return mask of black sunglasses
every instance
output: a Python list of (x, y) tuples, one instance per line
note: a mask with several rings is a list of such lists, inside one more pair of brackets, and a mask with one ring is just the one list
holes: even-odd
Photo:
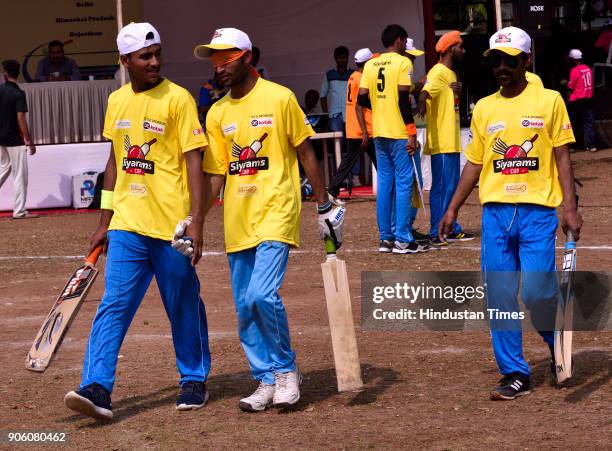
[(489, 64), (492, 68), (496, 68), (500, 66), (503, 61), (507, 67), (511, 69), (516, 69), (519, 65), (519, 57), (510, 55), (503, 52), (498, 51), (494, 51), (489, 54), (488, 60)]

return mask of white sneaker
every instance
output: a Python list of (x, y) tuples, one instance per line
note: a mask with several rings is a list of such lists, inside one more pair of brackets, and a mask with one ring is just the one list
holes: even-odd
[(275, 373), (276, 388), (273, 399), (274, 407), (287, 408), (292, 406), (297, 403), (300, 398), (300, 393), (299, 386), (302, 381), (302, 376), (296, 368), (296, 371), (284, 373)]
[(275, 395), (275, 384), (266, 384), (261, 381), (258, 387), (253, 394), (246, 398), (241, 399), (239, 402), (239, 406), (242, 411), (253, 412), (263, 411), (271, 405), (272, 405), (273, 399)]
[(336, 206), (341, 207), (345, 206), (347, 204), (338, 197), (334, 197), (332, 194), (328, 193), (328, 198), (330, 202)]

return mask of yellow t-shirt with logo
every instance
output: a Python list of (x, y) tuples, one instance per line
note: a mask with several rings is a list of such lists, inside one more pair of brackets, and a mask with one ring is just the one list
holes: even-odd
[(157, 86), (145, 92), (135, 93), (129, 83), (109, 95), (103, 131), (103, 136), (112, 141), (117, 169), (117, 176), (113, 199), (113, 216), (108, 230), (124, 230), (163, 240), (171, 240), (178, 221), (184, 219), (191, 209), (191, 205), (186, 165), (183, 153), (207, 146), (207, 141), (199, 122), (194, 98), (185, 89), (166, 79)]
[(563, 100), (558, 92), (539, 87), (529, 82), (526, 88), (519, 96), (512, 98), (505, 98), (499, 92), (482, 99), (475, 106), (471, 127), (472, 139), (466, 150), (466, 158), (474, 164), (482, 165), (479, 183), (480, 200), (483, 205), (489, 202), (510, 203), (528, 203), (552, 207), (556, 207), (561, 203), (563, 195), (558, 178), (558, 173), (553, 148), (575, 141), (569, 117)]
[(442, 153), (450, 153), (461, 152), (460, 118), (459, 113), (459, 98), (450, 87), (450, 84), (458, 81), (455, 72), (443, 64), (438, 63), (429, 70), (423, 90), (429, 93), (426, 103), (426, 124), (427, 138), (425, 144), (424, 153), (430, 155)]
[(411, 86), (412, 65), (409, 59), (394, 52), (387, 52), (366, 62), (359, 87), (368, 89), (370, 101), (372, 106), (373, 136), (394, 139), (407, 139), (408, 137), (405, 124), (399, 108), (398, 86)]
[(315, 133), (291, 90), (278, 84), (259, 78), (254, 88), (243, 98), (233, 99), (230, 93), (214, 104), (207, 115), (206, 128), (210, 145), (204, 156), (203, 171), (213, 174), (226, 175), (224, 198), (224, 216), (226, 252), (236, 252), (251, 248), (265, 241), (279, 241), (295, 246), (299, 245), (301, 201), (300, 180), (296, 147)]

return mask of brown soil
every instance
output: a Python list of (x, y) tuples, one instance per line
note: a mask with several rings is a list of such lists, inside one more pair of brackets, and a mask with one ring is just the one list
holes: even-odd
[[(151, 287), (134, 320), (121, 351), (113, 400), (115, 421), (103, 424), (74, 414), (63, 406), (63, 395), (79, 384), (82, 359), (89, 328), (103, 289), (103, 278), (99, 278), (68, 334), (57, 359), (43, 375), (24, 370), (24, 360), (32, 340), (64, 281), (78, 263), (78, 259), (65, 257), (82, 255), (97, 221), (97, 213), (43, 217), (24, 221), (0, 220), (0, 339), (3, 349), (0, 370), (0, 430), (68, 431), (70, 447), (120, 449), (143, 448), (174, 449), (196, 448), (349, 448), (506, 449), (571, 448), (608, 449), (612, 442), (611, 333), (575, 332), (575, 376), (565, 389), (558, 389), (549, 382), (548, 351), (535, 332), (525, 333), (524, 352), (533, 369), (534, 393), (512, 402), (491, 402), (487, 396), (498, 377), (487, 332), (411, 332), (357, 331), (365, 388), (362, 392), (337, 394), (320, 268), (323, 259), (322, 244), (317, 240), (313, 204), (304, 204), (302, 253), (292, 253), (282, 292), (289, 316), (293, 342), (305, 380), (298, 409), (291, 412), (268, 411), (260, 414), (244, 414), (238, 408), (238, 400), (255, 388), (238, 340), (226, 258), (217, 254), (205, 256), (198, 267), (209, 320), (213, 368), (208, 384), (211, 395), (210, 404), (197, 412), (179, 413), (174, 409), (177, 379), (169, 327), (155, 283)], [(392, 270), (415, 271), (479, 269), (479, 240), (452, 245), (447, 251), (402, 257), (378, 254), (375, 204), (372, 200), (352, 201), (347, 212), (346, 242), (341, 254), (348, 264), (355, 318), (359, 315), (361, 270)], [(574, 154), (576, 174), (584, 183), (580, 196), (585, 224), (579, 246), (604, 246), (608, 248), (579, 249), (579, 269), (609, 271), (612, 266), (612, 176), (612, 149), (594, 154)], [(222, 252), (221, 208), (216, 207), (206, 223), (205, 251)], [(480, 211), (475, 194), (459, 215), (466, 230), (479, 233)]]

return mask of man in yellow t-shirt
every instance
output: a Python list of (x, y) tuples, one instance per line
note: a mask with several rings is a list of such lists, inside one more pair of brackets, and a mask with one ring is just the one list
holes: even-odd
[(225, 181), (224, 200), (224, 229), (240, 338), (254, 378), (261, 384), (252, 395), (240, 400), (239, 407), (246, 411), (261, 411), (270, 406), (287, 407), (296, 404), (300, 397), (299, 385), (301, 380), (291, 345), (286, 312), (279, 293), (285, 273), (290, 246), (299, 246), (301, 199), (298, 158), (312, 186), (318, 205), (319, 238), (333, 241), (336, 247), (342, 243), (344, 209), (332, 205), (325, 190), (321, 169), (309, 141), (314, 132), (290, 89), (258, 77), (250, 63), (252, 44), (247, 34), (235, 28), (216, 29), (210, 44), (197, 46), (194, 51), (197, 58), (210, 58), (222, 84), (229, 87), (231, 92), (211, 107), (207, 116), (206, 127), (210, 145), (204, 156), (205, 188), (204, 210), (208, 211)]
[[(91, 239), (92, 249), (108, 245), (104, 294), (93, 323), (86, 351), (80, 389), (68, 393), (65, 398), (66, 407), (95, 418), (109, 419), (113, 416), (110, 397), (113, 387), (119, 350), (132, 319), (154, 275), (170, 322), (182, 390), (175, 405), (178, 410), (189, 410), (203, 407), (209, 397), (205, 384), (210, 368), (206, 314), (199, 292), (200, 285), (194, 267), (200, 258), (203, 222), (202, 195), (203, 178), (200, 170), (201, 152), (207, 143), (199, 123), (194, 100), (186, 90), (160, 76), (161, 64), (161, 41), (157, 30), (148, 23), (131, 23), (119, 31), (117, 41), (121, 62), (130, 74), (130, 82), (110, 95), (102, 134), (111, 141), (111, 152), (106, 167), (102, 196), (100, 224)], [(191, 258), (183, 256), (171, 247), (175, 224), (190, 213), (192, 218), (186, 232), (192, 239)]]
[(439, 233), (442, 238), (451, 231), (459, 209), (478, 181), (482, 212), (482, 268), (486, 285), (487, 309), (503, 313), (489, 318), (494, 352), (502, 379), (499, 386), (491, 392), (491, 398), (497, 400), (513, 399), (530, 392), (530, 369), (522, 354), (522, 337), (520, 320), (500, 320), (503, 314), (518, 314), (519, 274), (522, 300), (530, 312), (532, 320), (551, 350), (551, 370), (555, 375), (553, 335), (556, 306), (559, 292), (555, 272), (555, 242), (558, 223), (556, 209), (563, 201), (562, 230), (572, 233), (575, 240), (579, 239), (582, 220), (578, 212), (568, 145), (574, 141), (571, 125), (563, 100), (558, 92), (542, 88), (526, 80), (525, 74), (532, 40), (524, 31), (515, 27), (507, 27), (494, 34), (490, 40), (490, 49), (485, 53), (501, 88), (498, 92), (480, 100), (475, 107), (471, 127), (473, 138), (466, 151), (467, 161), (458, 188), (440, 225)]
[[(377, 218), (380, 237), (379, 252), (401, 254), (426, 252), (430, 247), (417, 243), (411, 233), (410, 216), (414, 175), (414, 169), (411, 156), (416, 151), (416, 130), (409, 100), (411, 81), (411, 62), (404, 55), (407, 37), (407, 31), (399, 25), (388, 25), (382, 32), (381, 41), (386, 50), (378, 57), (370, 60), (365, 64), (358, 94), (358, 104), (364, 108), (371, 108), (372, 112), (373, 133), (378, 169)], [(395, 216), (395, 229), (391, 226)]]
[(372, 136), (372, 126), (371, 111), (358, 105), (357, 101), (359, 86), (365, 63), (374, 56), (369, 48), (364, 48), (357, 51), (354, 58), (357, 69), (351, 75), (348, 80), (346, 98), (346, 121), (345, 125), (347, 142), (347, 151), (343, 156), (340, 164), (336, 173), (328, 186), (328, 193), (333, 197), (335, 202), (340, 202), (337, 198), (339, 194), (341, 185), (350, 173), (353, 166), (365, 150), (376, 167), (376, 158)]
[(462, 38), (459, 31), (452, 31), (443, 35), (436, 44), (436, 50), (440, 56), (440, 61), (429, 70), (426, 81), (419, 97), (419, 107), (421, 114), (426, 112), (427, 130), (424, 153), (431, 156), (431, 172), (432, 178), (430, 194), (430, 237), (432, 244), (440, 248), (448, 245), (448, 241), (465, 241), (474, 239), (473, 235), (464, 232), (458, 222), (454, 223), (446, 241), (440, 241), (437, 235), (439, 223), (450, 202), (459, 181), (461, 145), (459, 108), (462, 85), (458, 80), (454, 70), (465, 54)]

